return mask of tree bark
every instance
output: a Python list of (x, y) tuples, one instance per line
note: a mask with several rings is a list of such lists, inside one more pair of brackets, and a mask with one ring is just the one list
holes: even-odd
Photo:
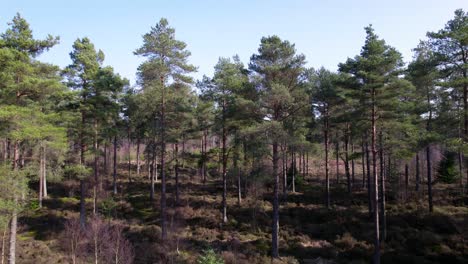
[(278, 189), (279, 185), (278, 162), (278, 142), (274, 138), (272, 148), (273, 160), (272, 158), (273, 166), (274, 184), (273, 197), (273, 201), (272, 236), (272, 258), (278, 258), (279, 254), (278, 250), (279, 244), (278, 236), (279, 232), (279, 204)]
[(353, 141), (351, 136), (350, 138), (351, 150), (351, 154), (353, 158), (351, 160), (351, 176), (352, 186), (355, 186), (356, 182), (355, 181), (355, 168), (354, 155), (355, 151)]
[(417, 152), (416, 155), (416, 161), (415, 165), (416, 169), (415, 177), (416, 185), (415, 189), (418, 193), (420, 186), (420, 161), (419, 152)]
[(114, 136), (113, 145), (113, 192), (115, 196), (117, 193), (117, 135)]
[(373, 197), (374, 211), (373, 215), (374, 221), (374, 249), (373, 264), (380, 264), (380, 230), (379, 223), (378, 192), (378, 179), (376, 171), (377, 160), (376, 137), (376, 117), (375, 94), (375, 88), (372, 88), (372, 111), (371, 124), (372, 128), (371, 147), (373, 162), (372, 167), (373, 165)]
[(428, 194), (428, 198), (429, 212), (433, 213), (433, 205), (432, 186), (432, 174), (431, 155), (431, 150), (429, 144), (426, 148), (427, 169), (427, 176)]
[(128, 154), (127, 152), (128, 158), (128, 173), (129, 183), (133, 182), (132, 181), (131, 172), (131, 135), (130, 128), (128, 128), (127, 135), (128, 145), (127, 143), (128, 149)]
[(362, 147), (361, 145), (362, 153), (361, 161), (362, 165), (362, 188), (365, 188), (366, 186), (366, 168), (365, 170), (366, 164), (365, 159), (366, 159), (365, 142), (364, 144), (365, 137), (363, 137), (362, 140)]
[(296, 191), (295, 184), (296, 168), (297, 170), (296, 161), (296, 154), (293, 148), (292, 155), (292, 193), (295, 193)]
[(38, 198), (39, 208), (42, 208), (43, 190), (43, 185), (44, 187), (43, 180), (43, 167), (44, 169), (43, 162), (43, 150), (42, 141), (41, 144), (39, 152), (40, 159), (39, 170), (39, 192)]
[(336, 139), (335, 150), (336, 168), (336, 182), (338, 186), (340, 182), (339, 167), (339, 143), (338, 132), (336, 132)]
[(179, 179), (179, 169), (178, 148), (178, 143), (175, 143), (175, 163), (174, 167), (175, 173), (175, 180), (176, 198), (176, 205), (179, 206), (180, 204), (180, 198)]
[(203, 133), (204, 143), (203, 141), (204, 146), (203, 161), (202, 167), (203, 173), (203, 184), (205, 184), (207, 179), (206, 163), (207, 159), (207, 131), (208, 130), (204, 129)]
[(222, 221), (223, 223), (227, 223), (227, 189), (227, 155), (226, 146), (227, 148), (226, 142), (227, 138), (226, 119), (226, 99), (223, 99), (222, 108), (222, 163), (222, 183), (223, 187), (222, 202)]
[(409, 166), (407, 162), (405, 165), (405, 200), (408, 200), (408, 194), (409, 178)]
[(165, 156), (166, 152), (165, 117), (165, 93), (164, 80), (161, 76), (162, 95), (161, 100), (162, 98), (161, 113), (161, 236), (162, 240), (167, 240), (166, 209), (166, 182), (165, 161), (166, 163)]
[(141, 140), (139, 136), (137, 139), (136, 159), (137, 167), (137, 174), (136, 174), (138, 178), (140, 175), (140, 148)]
[(344, 138), (345, 142), (344, 141), (345, 149), (345, 171), (347, 182), (347, 188), (348, 194), (351, 194), (352, 192), (352, 185), (350, 172), (349, 159), (349, 132), (349, 124), (347, 124), (345, 136)]
[(80, 225), (83, 230), (84, 230), (86, 222), (86, 218), (85, 199), (85, 184), (83, 179), (80, 179)]
[(380, 205), (380, 210), (382, 226), (382, 231), (381, 240), (384, 241), (386, 240), (387, 229), (386, 208), (386, 201), (385, 180), (385, 167), (384, 160), (383, 143), (383, 139), (382, 132), (380, 132), (379, 135), (380, 147), (379, 147), (380, 169), (380, 192), (381, 196)]
[(329, 128), (328, 111), (325, 118), (324, 119), (324, 135), (325, 155), (325, 172), (326, 184), (325, 182), (326, 188), (326, 205), (327, 209), (330, 209), (331, 205), (330, 196), (330, 189), (329, 168), (329, 156), (328, 158), (329, 152)]
[(98, 153), (99, 149), (98, 144), (98, 124), (96, 119), (95, 118), (94, 125), (94, 174), (93, 195), (93, 214), (96, 215), (97, 213), (97, 201), (98, 203), (97, 192), (99, 174), (98, 157), (99, 157)]
[(368, 207), (369, 217), (372, 218), (373, 207), (372, 196), (371, 182), (370, 169), (370, 156), (368, 144), (367, 140), (366, 139), (365, 146), (366, 151), (367, 177), (367, 185), (368, 203)]

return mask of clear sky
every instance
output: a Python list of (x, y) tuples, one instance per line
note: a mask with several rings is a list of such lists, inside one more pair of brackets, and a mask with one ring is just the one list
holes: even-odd
[(106, 56), (104, 64), (113, 66), (118, 73), (127, 78), (134, 84), (136, 70), (142, 59), (132, 54), (142, 43), (142, 36), (163, 17), (167, 18), (170, 25), (176, 29), (176, 38), (185, 41), (192, 54), (189, 61), (199, 68), (194, 77), (198, 79), (204, 74), (211, 75), (219, 57), (227, 57), (238, 54), (243, 62), (247, 64), (251, 55), (256, 52), (262, 36), (277, 35), (295, 44), (299, 53), (305, 54), (310, 68), (323, 66), (332, 70), (337, 70), (337, 64), (359, 53), (364, 41), (365, 33), (363, 28), (369, 24), (373, 24), (377, 34), (402, 53), (406, 62), (412, 59), (412, 50), (425, 35), (427, 31), (435, 31), (442, 28), (457, 8), (468, 9), (468, 0), (356, 0), (350, 1), (326, 0), (205, 0), (192, 1), (174, 0), (116, 0), (112, 1), (96, 0), (67, 1), (63, 0), (0, 0), (0, 29), (2, 33), (17, 11), (30, 23), (36, 38), (42, 38), (48, 34), (57, 35), (61, 38), (60, 44), (38, 58), (43, 61), (53, 63), (63, 67), (70, 63), (69, 53), (75, 39), (88, 36), (97, 48), (103, 50)]

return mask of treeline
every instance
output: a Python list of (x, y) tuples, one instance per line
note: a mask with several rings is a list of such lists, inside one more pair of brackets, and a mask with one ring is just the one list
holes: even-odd
[[(143, 36), (143, 44), (133, 53), (146, 59), (137, 69), (137, 85), (132, 87), (109, 66), (104, 66), (104, 52), (95, 48), (89, 38), (77, 38), (70, 53), (71, 64), (63, 69), (37, 60), (37, 56), (59, 43), (59, 37), (48, 36), (45, 40), (35, 39), (27, 21), (17, 14), (0, 38), (0, 137), (2, 143), (0, 185), (1, 226), (4, 234), (9, 233), (9, 262), (15, 263), (17, 216), (36, 194), (39, 208), (48, 194), (48, 182), (70, 179), (80, 182), (80, 228), (86, 227), (85, 192), (92, 188), (93, 214), (99, 214), (99, 194), (104, 192), (119, 193), (116, 153), (122, 141), (136, 143), (136, 173), (132, 172), (130, 154), (128, 158), (128, 182), (136, 181), (143, 172), (141, 162), (145, 161), (150, 181), (148, 199), (155, 203), (154, 210), (160, 210), (161, 239), (167, 239), (167, 180), (174, 178), (175, 207), (180, 205), (180, 169), (192, 160), (204, 183), (208, 179), (210, 160), (217, 160), (223, 190), (219, 222), (228, 222), (229, 209), (227, 205), (228, 179), (235, 179), (238, 205), (247, 194), (245, 182), (261, 180), (272, 188), (271, 256), (279, 257), (279, 207), (290, 191), (295, 192), (309, 171), (309, 157), (324, 157), (324, 206), (333, 211), (333, 198), (330, 193), (331, 177), (330, 160), (344, 164), (345, 186), (350, 198), (358, 187), (366, 187), (368, 195), (368, 212), (374, 223), (374, 263), (380, 263), (380, 249), (386, 235), (385, 207), (387, 182), (405, 167), (405, 189), (409, 188), (408, 164), (415, 157), (415, 190), (420, 192), (425, 177), (428, 209), (433, 212), (432, 186), (437, 181), (459, 184), (462, 195), (466, 190), (468, 168), (466, 162), (468, 131), (468, 15), (460, 8), (444, 28), (436, 32), (429, 32), (414, 50), (414, 59), (406, 66), (400, 53), (378, 36), (371, 26), (366, 27), (366, 38), (360, 53), (338, 65), (338, 72), (306, 67), (306, 58), (296, 50), (294, 44), (275, 36), (262, 37), (257, 53), (251, 56), (249, 64), (245, 66), (237, 56), (220, 58), (214, 69), (214, 75), (195, 82), (190, 74), (197, 70), (189, 61), (190, 54), (185, 43), (177, 39), (167, 20), (162, 19)], [(434, 146), (441, 146), (445, 153), (441, 164), (431, 164)], [(199, 142), (199, 150), (188, 152), (185, 147), (188, 141)], [(155, 183), (159, 177), (161, 181), (159, 206), (155, 200)], [(207, 141), (217, 138), (218, 147), (207, 149)], [(28, 189), (28, 182), (37, 182), (35, 191)], [(106, 175), (114, 176), (109, 187)], [(362, 172), (362, 180), (357, 178), (357, 171)], [(423, 165), (427, 175), (420, 172)]]

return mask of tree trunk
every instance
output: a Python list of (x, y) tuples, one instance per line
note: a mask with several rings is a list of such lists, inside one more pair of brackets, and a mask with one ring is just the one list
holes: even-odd
[(427, 169), (427, 178), (428, 192), (428, 196), (429, 212), (433, 213), (433, 205), (432, 186), (432, 174), (431, 155), (431, 150), (429, 144), (426, 148)]
[(222, 221), (223, 223), (227, 223), (227, 189), (227, 155), (226, 146), (227, 148), (226, 142), (227, 138), (226, 121), (226, 101), (224, 98), (222, 106), (222, 154), (222, 182), (223, 186), (222, 203)]
[(283, 160), (282, 161), (282, 165), (283, 179), (282, 183), (283, 193), (283, 200), (286, 200), (287, 194), (287, 159), (287, 155), (286, 151), (287, 147), (285, 145), (283, 151), (282, 156)]
[(139, 136), (137, 139), (136, 159), (137, 169), (137, 177), (141, 176), (140, 175), (140, 146), (141, 140)]
[(345, 171), (347, 182), (347, 188), (348, 194), (351, 194), (352, 190), (352, 185), (350, 172), (349, 159), (349, 152), (348, 154), (349, 148), (349, 124), (347, 124), (345, 136), (344, 138), (345, 142), (344, 141), (345, 149)]
[(207, 130), (205, 129), (203, 133), (204, 143), (203, 141), (204, 145), (203, 162), (202, 166), (203, 174), (203, 184), (205, 184), (207, 179), (206, 163), (207, 159)]
[(128, 149), (128, 154), (127, 152), (128, 158), (128, 171), (129, 183), (133, 182), (132, 181), (131, 172), (131, 138), (130, 129), (129, 127), (127, 133), (128, 145), (127, 143)]
[(366, 158), (365, 144), (364, 142), (365, 138), (363, 136), (362, 143), (362, 147), (361, 145), (362, 153), (361, 161), (362, 163), (362, 188), (365, 188), (366, 186), (366, 168), (365, 170), (366, 164), (365, 160)]
[(377, 160), (376, 137), (376, 117), (375, 94), (375, 88), (372, 88), (372, 111), (371, 124), (372, 128), (371, 147), (373, 162), (372, 167), (373, 165), (373, 197), (374, 211), (373, 215), (374, 221), (374, 249), (373, 264), (380, 264), (380, 230), (379, 223), (378, 192), (378, 179), (376, 171)]
[(103, 159), (104, 163), (103, 166), (104, 168), (104, 172), (105, 178), (107, 178), (109, 174), (108, 167), (108, 143), (106, 138), (104, 145), (104, 152), (103, 150), (104, 158), (103, 156), (104, 160)]
[(351, 160), (351, 176), (352, 186), (355, 186), (356, 182), (355, 181), (355, 167), (354, 156), (355, 152), (354, 145), (352, 141), (352, 137), (350, 138), (351, 150), (351, 154), (353, 158)]
[(336, 132), (336, 139), (335, 150), (336, 168), (336, 182), (338, 186), (340, 182), (339, 173), (339, 145), (338, 132)]
[[(10, 227), (9, 254), (9, 264), (15, 264), (16, 260), (16, 243), (17, 223), (17, 213), (16, 209), (14, 209), (10, 223)], [(15, 205), (17, 202), (17, 198), (15, 198)]]
[(306, 171), (304, 176), (305, 177), (303, 178), (308, 177), (309, 173), (309, 152), (306, 152)]
[(279, 254), (278, 250), (279, 244), (278, 245), (279, 239), (278, 241), (279, 229), (279, 204), (278, 189), (279, 185), (278, 162), (278, 142), (274, 138), (272, 149), (273, 155), (272, 155), (274, 182), (273, 201), (272, 234), (272, 258), (278, 258)]
[(407, 162), (405, 165), (405, 200), (408, 200), (408, 194), (409, 178), (409, 166)]
[(387, 229), (386, 212), (386, 202), (385, 181), (385, 169), (383, 147), (383, 139), (382, 132), (379, 133), (380, 145), (379, 149), (380, 167), (380, 192), (381, 196), (380, 205), (380, 210), (382, 226), (382, 233), (381, 240), (384, 241), (386, 240)]
[[(9, 264), (15, 264), (16, 260), (16, 245), (17, 223), (17, 213), (16, 206), (18, 203), (18, 199), (17, 194), (14, 194), (14, 204), (15, 208), (14, 208), (12, 213), (12, 217), (10, 221), (10, 229), (9, 250)], [(13, 160), (12, 165), (13, 171), (17, 171), (18, 169), (19, 146), (19, 144), (18, 140), (15, 140), (13, 154)]]
[(113, 192), (115, 196), (117, 193), (117, 135), (114, 136), (113, 145)]
[(98, 124), (96, 119), (94, 122), (94, 174), (93, 195), (93, 214), (96, 215), (97, 213), (97, 201), (98, 203), (97, 193), (98, 181), (99, 173), (98, 168), (99, 170), (98, 161), (98, 157), (99, 157), (98, 153), (99, 149), (98, 144)]
[(176, 198), (176, 205), (179, 206), (180, 204), (180, 198), (179, 179), (179, 169), (178, 148), (178, 143), (175, 143), (175, 163), (174, 167), (175, 173), (175, 180)]
[(162, 240), (167, 240), (166, 209), (166, 182), (165, 161), (166, 163), (165, 156), (166, 152), (165, 123), (165, 93), (164, 80), (161, 76), (162, 91), (162, 95), (161, 100), (162, 98), (161, 113), (161, 234)]
[(420, 163), (419, 152), (417, 152), (416, 155), (416, 165), (415, 163), (416, 171), (415, 176), (416, 186), (415, 188), (418, 193), (420, 186)]
[(324, 119), (324, 127), (325, 127), (324, 131), (324, 135), (325, 155), (325, 172), (326, 184), (325, 182), (326, 188), (326, 205), (327, 209), (330, 209), (331, 204), (330, 197), (330, 189), (329, 168), (329, 156), (328, 158), (329, 152), (329, 133), (328, 135), (329, 130), (329, 126), (328, 113), (327, 113), (325, 118)]
[(1, 259), (1, 264), (4, 264), (5, 262), (5, 255), (6, 255), (5, 253), (6, 239), (8, 228), (8, 223), (5, 223), (5, 226), (3, 227), (2, 242), (2, 250), (1, 248), (2, 252)]
[(461, 194), (463, 195), (465, 192), (464, 188), (463, 175), (463, 155), (460, 149), (458, 152), (458, 165), (459, 169), (460, 181)]
[(368, 144), (367, 140), (366, 139), (365, 145), (366, 155), (367, 173), (367, 185), (368, 203), (368, 207), (369, 217), (372, 218), (373, 207), (372, 196), (371, 182), (370, 169), (370, 156)]
[(156, 161), (155, 157), (156, 153), (155, 142), (152, 143), (154, 144), (151, 144), (153, 147), (151, 151), (152, 151), (152, 155), (151, 162), (148, 158), (148, 163), (150, 184), (150, 201), (153, 207), (154, 198), (155, 194), (155, 174), (157, 170), (157, 166), (155, 161)]
[(296, 168), (297, 170), (296, 161), (296, 154), (294, 150), (292, 152), (292, 193), (295, 193), (296, 191), (295, 184)]
[(235, 169), (237, 173), (237, 201), (239, 207), (241, 204), (242, 199), (241, 194), (241, 171), (239, 166), (239, 162), (240, 156), (239, 149), (240, 147), (238, 142), (236, 145), (235, 152), (235, 154), (233, 158), (233, 164)]
[(43, 185), (44, 187), (43, 180), (43, 167), (44, 169), (43, 162), (43, 148), (42, 143), (43, 145), (42, 141), (41, 144), (39, 152), (40, 159), (39, 170), (39, 192), (38, 198), (39, 208), (42, 208), (43, 190)]
[(85, 184), (83, 179), (80, 179), (80, 225), (83, 230), (84, 230), (86, 222), (86, 218), (85, 199)]

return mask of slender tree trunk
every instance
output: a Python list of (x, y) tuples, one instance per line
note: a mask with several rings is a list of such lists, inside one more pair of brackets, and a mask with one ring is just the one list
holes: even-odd
[(295, 184), (296, 168), (297, 170), (296, 161), (296, 154), (294, 150), (292, 152), (292, 193), (295, 193), (296, 191)]
[(465, 193), (464, 189), (463, 174), (463, 156), (461, 151), (459, 148), (458, 153), (458, 165), (459, 169), (460, 181), (461, 194), (463, 195)]
[(226, 142), (227, 138), (226, 121), (226, 99), (223, 99), (222, 108), (222, 154), (222, 182), (223, 186), (222, 203), (222, 219), (223, 223), (227, 223), (227, 169), (227, 153), (226, 149), (227, 147)]
[(309, 152), (306, 152), (306, 169), (305, 176), (303, 177), (309, 176)]
[(299, 156), (299, 169), (297, 171), (298, 174), (302, 174), (303, 173), (302, 170), (302, 151), (299, 150), (297, 153)]
[(370, 156), (368, 144), (367, 139), (365, 143), (366, 154), (367, 172), (367, 185), (368, 203), (368, 207), (369, 217), (372, 218), (373, 208), (372, 195), (370, 169)]
[(377, 160), (376, 137), (376, 117), (375, 94), (375, 88), (372, 88), (372, 125), (371, 123), (372, 128), (371, 147), (373, 162), (373, 197), (374, 211), (373, 215), (374, 221), (374, 249), (373, 264), (380, 264), (380, 236), (379, 217), (378, 196), (378, 179), (376, 171)]
[(345, 149), (345, 171), (347, 182), (347, 188), (348, 194), (351, 194), (352, 190), (352, 185), (350, 172), (349, 159), (349, 132), (349, 124), (347, 124), (345, 136), (344, 138), (345, 142), (344, 141)]
[(206, 163), (207, 159), (207, 130), (205, 129), (203, 133), (204, 143), (203, 141), (204, 145), (203, 162), (202, 167), (203, 165), (203, 184), (205, 184), (207, 179)]
[(233, 158), (233, 164), (235, 169), (237, 173), (237, 202), (239, 207), (241, 204), (242, 199), (241, 194), (241, 171), (239, 165), (239, 157), (240, 159), (239, 147), (240, 147), (238, 143), (236, 143), (235, 154)]
[(103, 159), (104, 163), (103, 166), (104, 168), (104, 172), (105, 178), (107, 178), (109, 174), (108, 167), (108, 143), (106, 138), (104, 145), (104, 152), (103, 150), (104, 158), (103, 156), (104, 160)]
[(407, 162), (405, 165), (405, 200), (408, 200), (408, 194), (409, 178), (409, 166)]
[[(12, 214), (12, 216), (10, 222), (10, 229), (9, 250), (9, 256), (8, 263), (11, 264), (15, 264), (16, 260), (16, 245), (17, 223), (17, 210), (18, 209), (14, 208)], [(18, 140), (15, 140), (13, 154), (13, 160), (12, 165), (13, 171), (17, 171), (18, 169), (19, 146), (19, 144)], [(14, 204), (15, 208), (18, 203), (18, 199), (17, 194), (14, 194)]]
[[(9, 252), (9, 264), (15, 264), (16, 262), (16, 243), (17, 223), (17, 213), (16, 209), (14, 209), (10, 223), (10, 234), (9, 247), (10, 245)], [(15, 203), (17, 203), (17, 198), (15, 198)]]
[(156, 153), (155, 142), (152, 143), (154, 144), (151, 144), (153, 147), (151, 151), (152, 151), (152, 156), (151, 160), (152, 161), (148, 160), (149, 171), (150, 187), (150, 201), (153, 207), (153, 205), (155, 194), (155, 174), (157, 170), (156, 159), (155, 157)]
[(279, 248), (279, 242), (278, 238), (279, 232), (279, 202), (278, 191), (279, 185), (278, 162), (279, 158), (278, 153), (278, 142), (274, 138), (272, 147), (273, 157), (273, 170), (274, 180), (273, 201), (272, 236), (272, 258), (279, 258), (278, 246)]
[(137, 177), (141, 176), (140, 175), (140, 148), (141, 140), (139, 136), (137, 139), (136, 159), (137, 167)]
[(178, 147), (178, 143), (175, 143), (175, 163), (174, 167), (175, 173), (175, 185), (176, 193), (176, 205), (179, 206), (180, 204), (180, 198), (179, 179), (179, 166), (178, 151), (179, 153)]
[(161, 117), (161, 234), (162, 240), (167, 240), (166, 209), (166, 182), (165, 161), (166, 163), (165, 156), (166, 152), (165, 117), (165, 93), (164, 80), (161, 76), (162, 94)]
[(416, 165), (415, 163), (416, 171), (415, 176), (416, 186), (415, 188), (418, 193), (420, 186), (420, 163), (419, 150), (416, 154)]
[(286, 200), (287, 194), (287, 159), (286, 146), (284, 146), (284, 148), (282, 152), (282, 165), (283, 181), (282, 179), (283, 200)]
[(6, 255), (5, 253), (6, 239), (8, 229), (8, 225), (6, 222), (3, 228), (2, 243), (2, 251), (1, 260), (1, 264), (4, 264), (5, 262), (5, 255)]
[(97, 193), (98, 181), (99, 173), (98, 168), (99, 170), (98, 161), (98, 157), (99, 157), (98, 153), (99, 149), (98, 144), (98, 124), (96, 119), (95, 118), (94, 125), (94, 174), (93, 195), (93, 214), (96, 215), (97, 213), (97, 201), (98, 203)]
[(433, 205), (432, 186), (432, 174), (431, 155), (431, 150), (429, 144), (426, 148), (427, 169), (427, 178), (428, 192), (428, 196), (429, 212), (433, 213)]
[(382, 132), (380, 132), (379, 135), (380, 146), (379, 147), (380, 169), (380, 192), (381, 196), (380, 205), (380, 210), (382, 226), (382, 231), (381, 240), (384, 241), (386, 240), (387, 229), (386, 212), (386, 201), (385, 180), (385, 169), (383, 147), (383, 139)]
[(350, 138), (351, 148), (351, 154), (353, 158), (351, 160), (351, 174), (352, 182), (352, 186), (355, 186), (356, 182), (355, 181), (355, 167), (354, 156), (355, 152), (354, 145), (352, 141), (352, 137)]
[(80, 179), (80, 225), (83, 230), (84, 230), (86, 222), (86, 218), (85, 199), (85, 184), (83, 179)]
[(131, 136), (130, 129), (129, 127), (127, 133), (128, 145), (127, 143), (128, 149), (128, 171), (129, 183), (133, 182), (132, 181), (131, 170)]
[(44, 160), (43, 159), (43, 144), (41, 141), (40, 151), (40, 155), (39, 174), (39, 194), (38, 198), (39, 208), (42, 208), (43, 190), (43, 185), (44, 187), (43, 180), (44, 179), (43, 176), (44, 176), (43, 171), (44, 166), (43, 165)]
[(339, 143), (338, 132), (336, 132), (336, 139), (335, 150), (336, 168), (336, 182), (338, 186), (340, 182), (339, 167)]
[(8, 138), (7, 140), (6, 153), (6, 159), (9, 160), (10, 160), (11, 156), (11, 139)]
[(362, 143), (362, 155), (361, 159), (362, 165), (362, 188), (365, 188), (366, 186), (366, 168), (365, 170), (366, 164), (365, 160), (366, 158), (366, 152), (365, 145), (364, 141), (365, 139), (363, 136)]
[(117, 135), (114, 136), (113, 145), (113, 192), (115, 196), (117, 193)]
[(330, 196), (330, 189), (329, 168), (329, 156), (328, 158), (329, 152), (329, 128), (328, 111), (325, 118), (324, 119), (324, 127), (325, 127), (324, 131), (324, 135), (325, 155), (325, 170), (326, 184), (325, 182), (326, 188), (326, 205), (327, 209), (330, 209), (331, 205)]

